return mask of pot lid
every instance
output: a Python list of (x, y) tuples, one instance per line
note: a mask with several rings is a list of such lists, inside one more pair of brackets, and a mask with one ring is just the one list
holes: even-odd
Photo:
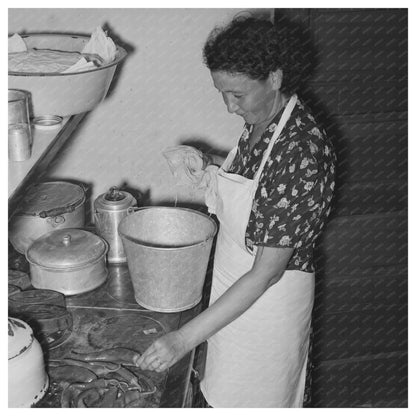
[(34, 338), (33, 332), (30, 326), (25, 322), (19, 319), (8, 317), (8, 358), (9, 360), (16, 357), (20, 355), (28, 349), (32, 345)]
[(34, 328), (36, 324), (36, 332), (53, 333), (59, 331), (63, 331), (71, 328), (73, 323), (71, 314), (66, 307), (52, 304), (44, 304), (30, 305), (28, 304), (21, 308), (18, 316), (24, 318), (30, 325), (33, 321)]
[(59, 292), (53, 290), (45, 289), (36, 289), (32, 290), (28, 290), (20, 291), (9, 296), (8, 300), (9, 308), (17, 311), (23, 307), (30, 305), (36, 305), (43, 304), (52, 305), (52, 304), (65, 307), (66, 305), (65, 298), (63, 294)]
[(108, 250), (108, 245), (103, 239), (89, 231), (73, 228), (55, 230), (43, 235), (32, 243), (28, 249), (26, 255), (27, 260), (31, 263), (44, 267), (59, 269), (75, 268), (87, 265), (93, 263), (104, 256)]
[(116, 187), (111, 187), (107, 192), (98, 196), (94, 203), (96, 209), (115, 210), (122, 210), (137, 204), (136, 199), (129, 193), (125, 191), (120, 190)]
[(57, 209), (65, 207), (76, 206), (80, 204), (85, 198), (85, 190), (80, 186), (69, 182), (59, 181), (49, 182), (39, 183), (31, 185), (21, 202), (16, 212), (18, 214), (38, 215), (43, 212)]

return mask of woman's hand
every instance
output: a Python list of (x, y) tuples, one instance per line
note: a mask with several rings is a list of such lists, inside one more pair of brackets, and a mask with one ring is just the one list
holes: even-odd
[(150, 370), (158, 372), (162, 372), (166, 370), (181, 359), (191, 349), (185, 341), (179, 331), (173, 331), (156, 340), (142, 355), (136, 362), (136, 366), (143, 370)]
[(202, 158), (203, 164), (202, 169), (205, 170), (208, 166), (213, 164), (213, 157), (210, 155), (206, 153), (202, 153)]

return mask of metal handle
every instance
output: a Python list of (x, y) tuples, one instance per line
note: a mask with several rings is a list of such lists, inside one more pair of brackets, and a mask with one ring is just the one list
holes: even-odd
[(99, 222), (100, 222), (102, 217), (103, 217), (102, 213), (98, 212), (100, 211), (95, 210), (94, 213), (94, 222), (97, 226)]
[(65, 223), (65, 217), (61, 216), (63, 215), (57, 215), (59, 216), (51, 217), (47, 217), (47, 221), (52, 227), (56, 227), (60, 225)]
[(127, 215), (130, 215), (139, 210), (141, 208), (134, 206), (129, 206), (131, 207), (127, 208)]
[(68, 205), (64, 207), (56, 208), (51, 209), (51, 210), (42, 211), (38, 214), (41, 218), (54, 217), (58, 216), (75, 211), (76, 207), (77, 207), (78, 203), (73, 203), (75, 204)]

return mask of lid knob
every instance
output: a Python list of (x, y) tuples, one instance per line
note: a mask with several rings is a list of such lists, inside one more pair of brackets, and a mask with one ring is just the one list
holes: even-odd
[(65, 246), (69, 246), (71, 242), (71, 235), (67, 234), (65, 234), (62, 239), (62, 241)]

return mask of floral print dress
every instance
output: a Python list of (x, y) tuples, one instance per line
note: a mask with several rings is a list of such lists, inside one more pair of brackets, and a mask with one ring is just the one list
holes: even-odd
[[(335, 154), (331, 143), (327, 137), (325, 131), (319, 128), (309, 109), (298, 100), (290, 118), (274, 145), (259, 181), (246, 232), (246, 245), (250, 250), (255, 245), (286, 248), (293, 248), (294, 252), (287, 265), (286, 270), (298, 270), (306, 272), (314, 272), (313, 253), (316, 241), (330, 212), (330, 206), (335, 186)], [(272, 121), (259, 140), (250, 152), (249, 139), (253, 126), (246, 124), (239, 142), (236, 155), (229, 169), (229, 173), (234, 173), (252, 179), (261, 162), (262, 156), (266, 149), (282, 114), (283, 109)]]

